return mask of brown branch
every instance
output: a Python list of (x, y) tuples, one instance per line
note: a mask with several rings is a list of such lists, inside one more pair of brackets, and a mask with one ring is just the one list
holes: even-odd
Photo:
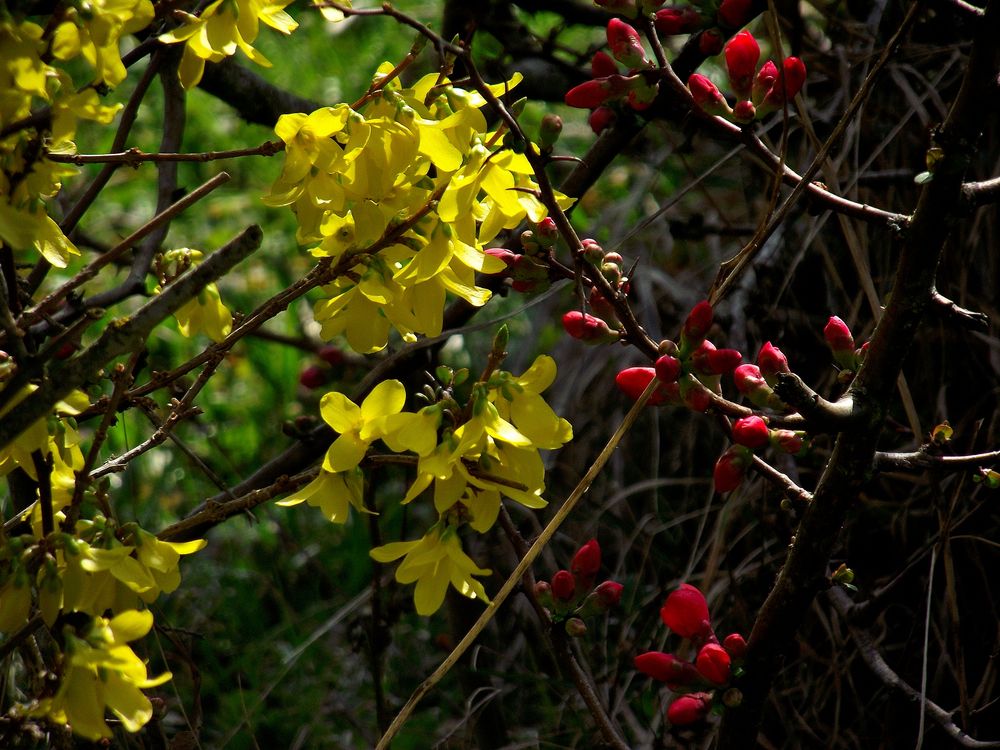
[(284, 143), (280, 141), (266, 141), (259, 146), (241, 149), (187, 153), (148, 153), (134, 147), (121, 152), (104, 154), (48, 154), (46, 158), (54, 162), (70, 163), (80, 165), (99, 163), (127, 165), (135, 168), (145, 162), (205, 162), (251, 156), (264, 156), (269, 157), (284, 150)]
[(950, 471), (961, 471), (969, 468), (1000, 461), (1000, 450), (975, 454), (952, 456), (942, 456), (930, 454), (923, 450), (903, 453), (877, 452), (874, 458), (874, 466), (877, 471), (896, 471), (919, 472), (925, 470)]

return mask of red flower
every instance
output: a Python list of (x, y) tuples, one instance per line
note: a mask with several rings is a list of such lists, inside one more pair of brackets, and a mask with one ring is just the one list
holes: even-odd
[(692, 355), (692, 363), (697, 372), (707, 375), (720, 375), (734, 370), (742, 362), (742, 355), (739, 351), (732, 349), (718, 349), (709, 341), (705, 340)]
[(551, 587), (552, 594), (559, 602), (567, 602), (573, 599), (576, 592), (576, 584), (572, 573), (566, 570), (559, 570), (552, 576)]
[(732, 111), (721, 93), (712, 81), (703, 75), (695, 73), (690, 76), (687, 84), (695, 103), (701, 110), (710, 115), (727, 117)]
[(759, 106), (763, 101), (765, 97), (771, 90), (778, 77), (778, 71), (777, 67), (773, 61), (769, 60), (761, 67), (754, 81), (752, 92), (752, 100), (754, 104)]
[(696, 667), (698, 672), (708, 681), (716, 685), (724, 685), (729, 682), (731, 675), (731, 659), (729, 654), (723, 647), (716, 643), (709, 643), (701, 648), (696, 659)]
[(619, 336), (616, 332), (612, 331), (605, 321), (594, 316), (578, 311), (569, 311), (562, 317), (562, 323), (565, 331), (574, 338), (588, 342), (601, 343), (617, 340)]
[(757, 361), (766, 382), (773, 387), (777, 373), (790, 373), (787, 357), (768, 340), (758, 353)]
[[(633, 367), (620, 371), (616, 377), (616, 383), (621, 391), (633, 400), (637, 400), (641, 396), (645, 389), (656, 376), (654, 368), (650, 367)], [(647, 405), (659, 405), (667, 402), (680, 395), (672, 393), (667, 384), (661, 384), (647, 400)]]
[(734, 121), (743, 124), (751, 122), (756, 118), (756, 109), (754, 105), (751, 101), (744, 100), (736, 103), (733, 109), (733, 117)]
[(667, 36), (690, 33), (701, 27), (701, 19), (697, 11), (690, 7), (666, 8), (657, 11), (654, 17), (654, 25), (658, 34)]
[(760, 416), (750, 416), (739, 419), (733, 424), (733, 441), (740, 445), (753, 449), (765, 447), (769, 443), (770, 437), (770, 431), (765, 421)]
[(706, 640), (713, 635), (707, 603), (703, 594), (694, 586), (687, 584), (683, 584), (668, 596), (661, 610), (661, 618), (667, 627), (682, 637), (700, 641)]
[(592, 78), (601, 78), (613, 75), (619, 73), (617, 65), (610, 55), (603, 51), (599, 51), (594, 54), (591, 63), (591, 70)]
[(599, 570), (601, 565), (601, 552), (600, 547), (596, 539), (591, 539), (580, 547), (573, 556), (570, 569), (573, 575), (578, 578), (593, 578)]
[(648, 68), (651, 64), (646, 55), (639, 33), (632, 26), (617, 18), (612, 18), (607, 24), (607, 40), (614, 58), (631, 69)]
[(747, 448), (735, 444), (725, 451), (716, 462), (713, 473), (713, 481), (716, 492), (723, 493), (731, 491), (738, 487), (742, 482), (749, 464), (751, 455)]
[(846, 370), (854, 370), (857, 366), (857, 357), (855, 351), (855, 342), (850, 330), (844, 321), (836, 316), (831, 316), (824, 329), (824, 337), (838, 364)]
[(785, 98), (789, 100), (796, 96), (803, 86), (806, 76), (806, 71), (804, 63), (798, 57), (788, 57), (783, 62), (783, 71), (784, 94)]
[(760, 49), (758, 43), (749, 31), (744, 30), (736, 34), (725, 46), (725, 57), (729, 79), (733, 90), (741, 100), (750, 96), (760, 55)]
[(725, 637), (722, 645), (733, 659), (740, 659), (745, 655), (747, 648), (747, 644), (743, 636), (738, 633), (733, 633)]
[(588, 123), (594, 133), (599, 135), (615, 121), (616, 115), (613, 110), (606, 106), (599, 106), (589, 115)]
[(600, 106), (610, 99), (621, 97), (629, 90), (630, 81), (626, 77), (617, 74), (598, 79), (587, 81), (569, 90), (564, 97), (565, 104), (573, 107), (589, 109), (594, 109)]
[(676, 382), (681, 373), (682, 365), (679, 359), (669, 355), (663, 355), (655, 362), (655, 372), (657, 377), (661, 380), (668, 383)]
[(718, 54), (723, 48), (724, 40), (720, 32), (716, 29), (709, 29), (701, 33), (698, 39), (699, 51), (706, 56), (710, 56)]
[(634, 658), (634, 666), (642, 673), (659, 681), (665, 682), (671, 690), (691, 684), (699, 679), (699, 674), (693, 664), (679, 659), (671, 654), (660, 652), (647, 652)]
[(673, 701), (667, 710), (667, 719), (672, 725), (681, 726), (693, 724), (705, 718), (711, 707), (710, 697), (704, 693), (695, 693), (680, 696)]
[(623, 585), (614, 581), (604, 581), (594, 589), (600, 609), (605, 610), (618, 605), (621, 599), (623, 589)]
[[(685, 340), (694, 347), (700, 344), (704, 339), (713, 322), (713, 309), (709, 302), (701, 301), (695, 305), (689, 313), (683, 326), (682, 333)], [(698, 78), (702, 79), (718, 93), (718, 89), (706, 77), (695, 74), (689, 80), (689, 87), (693, 79)]]
[(741, 28), (749, 21), (750, 13), (751, 0), (723, 0), (717, 12), (717, 18), (721, 25), (728, 28)]

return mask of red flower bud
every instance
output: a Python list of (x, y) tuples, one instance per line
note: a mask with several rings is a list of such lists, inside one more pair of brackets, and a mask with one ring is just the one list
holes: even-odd
[(771, 90), (778, 77), (778, 71), (777, 67), (773, 61), (768, 60), (761, 68), (754, 80), (751, 97), (754, 104), (758, 106), (762, 103), (765, 97)]
[(777, 374), (790, 372), (787, 358), (778, 348), (773, 346), (769, 340), (761, 349), (758, 354), (757, 361), (761, 371), (767, 383), (773, 387)]
[(650, 84), (641, 76), (636, 76), (632, 85), (630, 88), (626, 97), (626, 101), (631, 108), (636, 111), (642, 111), (651, 106), (655, 99), (658, 92), (658, 83)]
[(519, 255), (505, 248), (497, 247), (499, 248), (489, 248), (485, 250), (485, 254), (490, 255), (504, 262), (508, 267), (512, 266), (519, 257)]
[(747, 648), (747, 644), (743, 636), (738, 633), (733, 633), (725, 637), (722, 645), (733, 659), (740, 659), (745, 655)]
[[(685, 340), (693, 346), (699, 345), (704, 339), (713, 322), (713, 307), (706, 301), (701, 301), (694, 306), (688, 315), (683, 326), (682, 333)], [(692, 80), (698, 75), (694, 74)], [(715, 86), (709, 81), (709, 85)]]
[(774, 430), (772, 437), (773, 442), (783, 451), (791, 455), (797, 455), (802, 451), (805, 444), (804, 434), (800, 432), (784, 429)]
[(687, 584), (683, 584), (668, 596), (660, 612), (664, 624), (674, 632), (682, 637), (700, 641), (708, 640), (713, 634), (707, 603), (703, 594), (694, 586)]
[(729, 682), (731, 675), (731, 658), (727, 651), (717, 643), (709, 643), (701, 648), (696, 659), (696, 667), (698, 672), (708, 681), (716, 685), (724, 685)]
[(345, 363), (345, 354), (340, 348), (330, 345), (324, 345), (317, 351), (317, 356), (328, 364), (335, 367)]
[(555, 242), (559, 235), (558, 228), (554, 220), (550, 217), (546, 217), (537, 224), (537, 236), (541, 245), (546, 248), (551, 247)]
[(610, 108), (606, 106), (599, 106), (589, 115), (588, 123), (595, 134), (599, 135), (607, 128), (612, 125), (616, 118), (615, 112)]
[(693, 664), (679, 659), (672, 654), (660, 652), (649, 652), (636, 656), (634, 660), (634, 666), (642, 673), (659, 681), (665, 682), (671, 690), (691, 684), (699, 679), (699, 674)]
[(708, 375), (720, 375), (734, 370), (742, 360), (742, 355), (739, 351), (732, 349), (718, 349), (709, 341), (705, 340), (693, 353), (691, 361), (696, 371), (701, 374)]
[[(620, 371), (616, 377), (616, 383), (621, 391), (633, 400), (637, 400), (642, 394), (648, 385), (657, 376), (653, 367), (633, 367)], [(669, 402), (680, 395), (671, 392), (667, 384), (661, 383), (647, 401), (647, 405), (658, 405)]]
[(619, 335), (610, 329), (606, 322), (599, 318), (579, 311), (570, 311), (563, 315), (562, 322), (565, 331), (574, 338), (591, 343), (604, 343), (618, 339)]
[(597, 51), (594, 55), (591, 61), (591, 70), (592, 78), (601, 78), (617, 74), (619, 71), (617, 65), (611, 56), (603, 51)]
[(615, 74), (603, 78), (587, 81), (569, 90), (564, 97), (565, 104), (573, 107), (589, 109), (595, 109), (610, 99), (618, 98), (624, 95), (628, 90), (630, 81), (626, 77)]
[(658, 9), (654, 17), (654, 25), (657, 33), (663, 36), (667, 36), (690, 33), (699, 29), (702, 24), (699, 14), (692, 7)]
[(591, 539), (576, 551), (572, 559), (570, 570), (575, 577), (586, 578), (593, 578), (599, 570), (601, 565), (601, 552), (600, 547), (596, 539)]
[(680, 360), (670, 355), (663, 355), (655, 362), (655, 368), (656, 376), (661, 380), (668, 383), (672, 382), (676, 382), (681, 373), (682, 366)]
[(679, 389), (679, 393), (684, 405), (694, 411), (701, 413), (705, 412), (712, 404), (711, 392), (699, 381), (695, 378), (690, 376), (679, 379), (677, 383)]
[(831, 350), (835, 353), (847, 350), (853, 355), (855, 348), (855, 344), (853, 336), (849, 328), (843, 320), (836, 316), (831, 316), (824, 328), (824, 336), (827, 343)]
[(804, 63), (798, 57), (788, 57), (783, 62), (782, 73), (783, 71), (784, 94), (785, 98), (789, 100), (796, 96), (803, 86), (806, 76), (806, 71)]
[(611, 53), (615, 59), (631, 69), (647, 68), (652, 65), (646, 56), (640, 35), (632, 26), (617, 18), (612, 18), (607, 24), (607, 39)]
[(600, 610), (606, 610), (618, 605), (621, 599), (623, 589), (623, 585), (614, 581), (604, 581), (596, 587), (594, 591)]
[(751, 0), (723, 0), (717, 12), (717, 19), (722, 26), (729, 28), (740, 28), (746, 24), (750, 19), (750, 12)]
[(753, 449), (762, 448), (770, 442), (770, 431), (765, 421), (760, 416), (749, 416), (737, 420), (734, 424), (732, 430), (734, 443)]
[(721, 93), (712, 81), (705, 76), (697, 73), (690, 76), (688, 82), (688, 87), (695, 103), (701, 110), (710, 115), (728, 117), (731, 113), (730, 107)]
[(760, 49), (756, 40), (749, 31), (745, 30), (736, 34), (725, 46), (725, 57), (729, 79), (733, 90), (741, 100), (748, 98), (751, 94), (755, 74), (760, 55)]
[(756, 109), (751, 101), (743, 100), (736, 103), (733, 109), (733, 120), (738, 123), (744, 124), (752, 122), (756, 117)]
[(749, 464), (751, 455), (747, 448), (735, 444), (725, 451), (716, 462), (713, 473), (713, 481), (716, 492), (723, 493), (731, 491), (738, 487), (742, 482)]
[(565, 621), (564, 627), (567, 634), (574, 638), (583, 636), (587, 631), (587, 625), (578, 617), (572, 617)]
[(551, 583), (551, 591), (556, 600), (562, 602), (568, 602), (573, 599), (576, 591), (575, 579), (570, 571), (564, 570), (560, 570), (553, 575)]
[(325, 384), (326, 380), (326, 374), (325, 370), (317, 365), (310, 365), (303, 370), (300, 374), (299, 381), (301, 385), (309, 389), (313, 389), (318, 388)]
[(770, 390), (763, 377), (759, 367), (752, 364), (743, 364), (734, 369), (734, 383), (738, 391), (743, 394), (748, 396), (758, 389), (766, 388), (769, 392)]
[(698, 39), (699, 51), (706, 56), (712, 56), (717, 54), (722, 51), (724, 42), (723, 35), (716, 29), (709, 29), (701, 33)]
[(667, 710), (667, 719), (672, 725), (681, 726), (693, 724), (704, 719), (711, 707), (710, 697), (704, 692), (678, 696), (670, 705)]

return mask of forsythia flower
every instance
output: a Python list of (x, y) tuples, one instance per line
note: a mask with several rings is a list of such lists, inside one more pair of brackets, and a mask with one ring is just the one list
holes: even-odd
[(95, 617), (87, 634), (82, 639), (67, 631), (62, 677), (56, 696), (38, 701), (30, 710), (31, 716), (44, 716), (56, 723), (69, 725), (75, 733), (92, 740), (111, 737), (112, 733), (105, 720), (105, 711), (109, 710), (120, 720), (127, 731), (136, 732), (152, 718), (152, 705), (140, 689), (155, 687), (171, 679), (172, 675), (166, 672), (154, 678), (149, 678), (146, 666), (126, 643), (147, 635), (153, 623), (153, 615), (147, 611), (128, 610), (110, 619)]
[(472, 576), (491, 575), (491, 570), (480, 568), (463, 552), (456, 528), (439, 522), (420, 540), (391, 543), (371, 550), (371, 557), (382, 564), (404, 557), (395, 574), (396, 580), (405, 584), (416, 582), (414, 601), (417, 613), (421, 615), (431, 615), (440, 608), (449, 583), (463, 596), (489, 602), (482, 584)]
[(66, 61), (82, 55), (95, 71), (95, 82), (104, 82), (114, 87), (126, 78), (126, 71), (120, 57), (119, 44), (122, 36), (136, 32), (148, 26), (154, 18), (154, 9), (150, 0), (87, 0), (67, 8), (65, 21), (56, 28), (52, 42), (52, 53), (55, 58)]

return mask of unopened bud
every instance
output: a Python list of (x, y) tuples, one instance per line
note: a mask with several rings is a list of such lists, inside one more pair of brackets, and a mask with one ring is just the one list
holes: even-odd
[(594, 133), (598, 135), (613, 124), (617, 117), (614, 111), (610, 108), (606, 106), (598, 106), (591, 114), (588, 119), (588, 123)]
[(567, 570), (559, 570), (553, 575), (551, 583), (551, 591), (554, 598), (560, 602), (568, 602), (572, 600), (576, 592), (576, 586), (574, 576)]
[(618, 61), (630, 69), (650, 68), (652, 64), (647, 57), (639, 34), (632, 26), (617, 18), (612, 18), (607, 25), (607, 39), (612, 56)]
[(777, 380), (777, 373), (789, 373), (790, 371), (787, 358), (781, 350), (768, 341), (762, 347), (758, 354), (757, 362), (761, 372), (766, 382), (773, 387)]
[(716, 116), (731, 117), (732, 111), (725, 98), (714, 83), (704, 75), (695, 73), (688, 78), (688, 88), (696, 105), (707, 114)]
[(564, 625), (566, 633), (571, 637), (578, 638), (586, 634), (587, 630), (587, 626), (584, 621), (577, 617), (572, 617), (567, 619)]
[(733, 659), (740, 659), (745, 655), (747, 648), (747, 644), (743, 636), (738, 633), (733, 633), (725, 637), (722, 645)]
[(561, 134), (563, 127), (563, 122), (562, 118), (555, 114), (549, 113), (543, 117), (540, 124), (539, 137), (539, 146), (544, 151), (551, 151), (558, 140)]
[(735, 489), (742, 483), (748, 467), (752, 460), (752, 453), (745, 447), (738, 445), (733, 445), (723, 453), (717, 461), (713, 473), (713, 481), (716, 492), (723, 493), (729, 492)]
[(563, 327), (567, 334), (574, 338), (590, 343), (610, 343), (619, 339), (620, 335), (617, 331), (613, 331), (605, 321), (600, 318), (578, 311), (568, 311), (562, 318)]
[(733, 425), (732, 433), (734, 442), (751, 449), (764, 448), (770, 442), (770, 431), (765, 420), (758, 416), (748, 416), (737, 420)]

